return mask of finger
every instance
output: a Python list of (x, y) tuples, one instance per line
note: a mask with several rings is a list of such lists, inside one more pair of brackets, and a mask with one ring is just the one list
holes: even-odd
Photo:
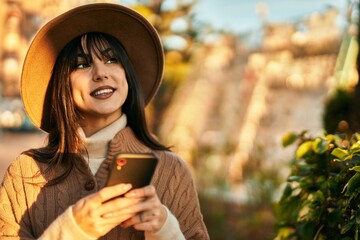
[(163, 224), (166, 217), (160, 215), (163, 214), (159, 211), (157, 210), (155, 211), (149, 211), (138, 214), (130, 219), (127, 220), (120, 225), (125, 228), (132, 226), (136, 229), (139, 230), (150, 231), (159, 230)]
[(156, 207), (145, 210), (139, 213), (135, 216), (129, 219), (122, 224), (123, 227), (127, 227), (139, 224), (146, 222), (155, 221), (163, 222), (166, 220), (167, 214), (167, 213), (163, 205), (160, 205), (160, 207)]
[[(118, 203), (109, 207), (107, 207), (107, 211), (104, 213), (112, 212), (114, 217), (115, 216), (123, 214), (131, 214), (135, 215), (139, 213), (150, 209), (153, 208), (154, 204), (152, 201), (146, 200), (142, 198), (118, 198), (120, 199), (116, 200)], [(112, 214), (108, 215), (106, 216), (112, 216), (110, 215)]]
[(126, 193), (132, 188), (131, 184), (118, 184), (116, 185), (108, 187), (105, 187), (99, 191), (98, 192), (97, 194), (94, 194), (94, 200), (99, 202), (102, 203), (111, 199), (117, 197)]
[[(162, 205), (157, 195), (154, 187), (153, 186), (149, 186), (142, 188), (133, 190), (127, 194), (125, 195), (125, 199), (142, 199), (138, 203), (133, 205), (128, 208), (129, 211), (138, 213), (143, 212), (151, 211), (154, 210), (159, 209), (163, 206)], [(129, 193), (130, 197), (128, 195)]]
[(115, 198), (114, 200), (108, 201), (102, 205), (100, 211), (99, 209), (99, 213), (102, 217), (106, 218), (110, 218), (117, 217), (123, 215), (131, 214), (133, 215), (139, 212), (140, 207), (137, 205), (145, 200), (141, 198)]
[(144, 198), (145, 197), (147, 198), (152, 197), (156, 195), (156, 191), (154, 186), (150, 185), (149, 185), (142, 188), (134, 189), (125, 194), (125, 197), (140, 197)]
[(153, 210), (149, 212), (145, 212), (141, 214), (143, 215), (141, 218), (142, 222), (139, 223), (134, 225), (134, 228), (138, 230), (147, 231), (152, 231), (156, 232), (159, 231), (164, 224), (166, 220), (167, 216), (167, 212), (164, 206), (162, 205), (163, 206), (159, 209)]
[(115, 223), (117, 225), (121, 224), (129, 219), (133, 218), (136, 215), (132, 214), (122, 214), (120, 215), (114, 214), (104, 217), (101, 218), (103, 219), (109, 223)]
[(125, 228), (136, 225), (136, 224), (140, 224), (144, 222), (145, 222), (145, 220), (143, 216), (144, 211), (128, 219), (121, 224), (122, 227)]
[(159, 212), (154, 210), (155, 211), (151, 211), (143, 212), (140, 214), (138, 214), (139, 218), (138, 216), (139, 220), (138, 223), (148, 222), (152, 220), (161, 214)]

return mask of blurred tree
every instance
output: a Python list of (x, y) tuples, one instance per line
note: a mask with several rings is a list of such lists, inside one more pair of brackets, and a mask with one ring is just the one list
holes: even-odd
[(164, 44), (165, 64), (164, 80), (162, 85), (161, 85), (158, 93), (152, 102), (152, 104), (148, 109), (151, 128), (152, 127), (156, 132), (159, 121), (162, 117), (163, 113), (174, 94), (175, 89), (178, 87), (188, 74), (190, 69), (190, 63), (193, 51), (193, 46), (197, 40), (198, 30), (194, 27), (193, 22), (194, 15), (191, 11), (197, 1), (198, 0), (179, 0), (175, 1), (163, 0), (138, 0), (137, 5), (133, 7), (145, 16), (156, 28)]
[(324, 127), (327, 133), (341, 133), (349, 135), (349, 136), (356, 132), (360, 132), (360, 84), (359, 80), (360, 66), (359, 44), (360, 40), (359, 30), (360, 24), (359, 14), (360, 10), (359, 0), (353, 0), (348, 2), (348, 22), (347, 31), (344, 35), (344, 38), (338, 56), (338, 60), (335, 72), (336, 83), (335, 88), (331, 95), (329, 97), (325, 106), (323, 120)]
[[(350, 125), (352, 131), (355, 132), (360, 132), (360, 82), (359, 80), (354, 89), (353, 98), (352, 104), (351, 104)], [(359, 19), (360, 6), (359, 1), (354, 1), (357, 2), (355, 11), (357, 12), (354, 17), (357, 22), (357, 30), (356, 32), (358, 45), (360, 41), (360, 36), (359, 32), (360, 26), (360, 17)], [(356, 67), (358, 75), (359, 75), (360, 71), (360, 55), (358, 51), (356, 62)]]

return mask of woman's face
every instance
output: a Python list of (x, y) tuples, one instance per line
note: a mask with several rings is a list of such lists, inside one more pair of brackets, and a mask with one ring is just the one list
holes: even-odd
[[(106, 125), (114, 121), (121, 116), (122, 112), (121, 108), (127, 98), (128, 92), (128, 86), (125, 71), (121, 64), (110, 47), (104, 46), (99, 55), (92, 53), (91, 56), (85, 50), (84, 54), (79, 54), (77, 58), (77, 67), (70, 73), (70, 78), (74, 102), (82, 117), (86, 124), (92, 123), (100, 121)], [(96, 56), (101, 56), (100, 58)]]

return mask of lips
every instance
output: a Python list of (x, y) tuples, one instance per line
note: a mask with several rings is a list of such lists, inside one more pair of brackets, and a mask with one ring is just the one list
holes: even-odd
[(110, 96), (114, 93), (115, 89), (111, 87), (105, 86), (103, 87), (101, 87), (96, 89), (89, 94), (92, 96), (98, 98), (105, 98)]

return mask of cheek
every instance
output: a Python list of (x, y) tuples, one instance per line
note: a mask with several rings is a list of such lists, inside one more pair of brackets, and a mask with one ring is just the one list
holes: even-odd
[(70, 74), (70, 83), (72, 91), (73, 94), (79, 92), (86, 90), (89, 88), (87, 81), (86, 82), (87, 76), (85, 75), (74, 72)]
[(76, 90), (76, 78), (72, 72), (69, 77), (70, 79), (70, 83), (72, 94), (74, 91), (75, 88)]
[(122, 95), (126, 97), (128, 95), (128, 91), (129, 87), (125, 72), (122, 68), (121, 68), (119, 72), (116, 74), (117, 78), (118, 86), (120, 90), (121, 94)]
[(129, 86), (126, 80), (127, 79), (125, 79), (122, 84), (121, 89), (122, 94), (124, 97), (126, 99), (128, 95), (129, 90)]
[(71, 92), (73, 99), (75, 97), (78, 90), (77, 91), (78, 88), (75, 81), (71, 80)]
[(79, 101), (81, 101), (82, 97), (81, 90), (84, 86), (81, 85), (79, 79), (71, 75), (70, 76), (71, 92), (71, 96), (73, 99), (75, 104), (78, 105)]

